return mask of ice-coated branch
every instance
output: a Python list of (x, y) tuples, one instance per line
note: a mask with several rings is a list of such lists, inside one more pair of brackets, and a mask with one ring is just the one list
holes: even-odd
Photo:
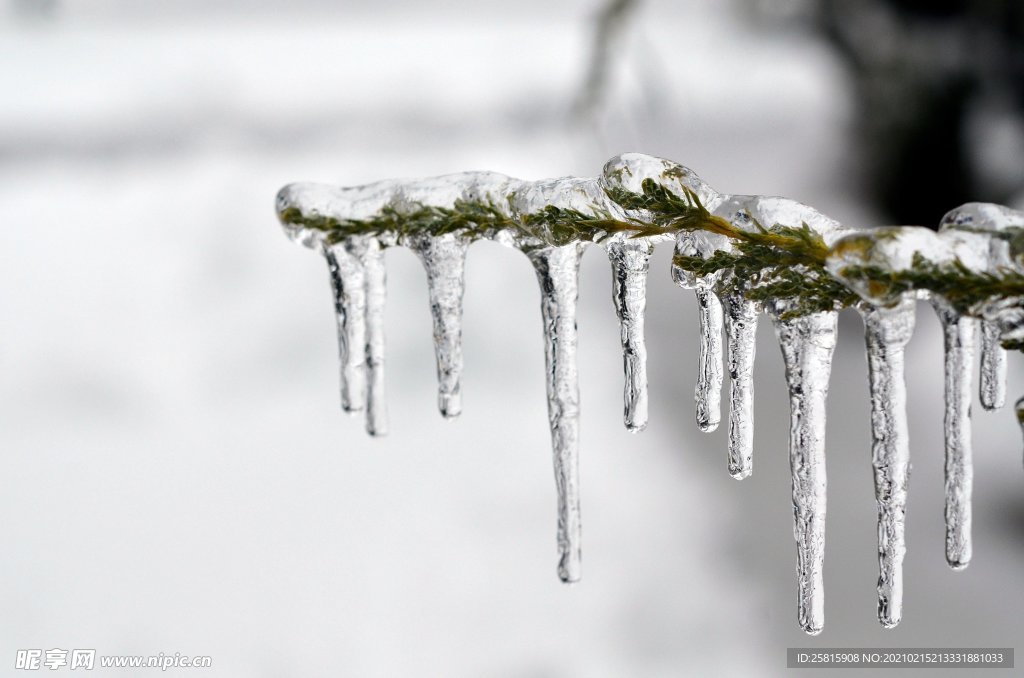
[[(894, 627), (902, 616), (902, 568), (909, 457), (903, 351), (913, 329), (915, 299), (930, 299), (944, 325), (946, 353), (946, 559), (957, 570), (969, 562), (971, 504), (970, 388), (976, 327), (981, 326), (981, 403), (992, 410), (1005, 402), (1006, 349), (1024, 349), (1024, 213), (992, 204), (968, 203), (946, 214), (938, 231), (912, 226), (859, 230), (848, 228), (812, 208), (785, 198), (720, 194), (678, 163), (639, 154), (625, 154), (608, 161), (599, 177), (525, 181), (489, 172), (471, 172), (420, 180), (386, 181), (350, 189), (309, 183), (287, 185), (277, 196), (277, 212), (287, 235), (327, 258), (338, 324), (344, 410), (366, 409), (367, 431), (378, 436), (387, 430), (383, 375), (384, 249), (397, 245), (414, 249), (426, 268), (434, 328), (440, 411), (450, 418), (461, 411), (461, 325), (466, 251), (473, 241), (487, 238), (522, 251), (533, 262), (541, 292), (547, 396), (557, 494), (559, 577), (569, 583), (580, 577), (579, 398), (576, 314), (580, 255), (592, 243), (605, 248), (612, 266), (614, 307), (620, 323), (624, 371), (624, 418), (627, 429), (640, 432), (649, 422), (644, 325), (648, 263), (657, 242), (675, 242), (671, 274), (676, 283), (697, 293), (700, 336), (695, 418), (703, 431), (719, 425), (724, 360), (730, 378), (728, 472), (739, 480), (751, 474), (753, 446), (753, 372), (758, 314), (769, 310), (785, 361), (791, 408), (790, 454), (797, 557), (799, 624), (807, 633), (820, 633), (824, 622), (823, 564), (826, 505), (825, 405), (839, 310), (854, 307), (864, 316), (871, 399), (872, 464), (878, 508), (878, 615), (883, 626)], [(1024, 397), (1015, 405), (1019, 422), (1024, 420)]]

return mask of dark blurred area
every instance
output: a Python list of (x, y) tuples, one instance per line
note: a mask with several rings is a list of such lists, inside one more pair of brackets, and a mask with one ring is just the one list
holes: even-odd
[(797, 26), (821, 35), (834, 47), (848, 71), (853, 92), (854, 147), (860, 152), (862, 190), (888, 218), (900, 223), (935, 225), (949, 206), (969, 201), (1005, 202), (1024, 187), (1024, 4), (1018, 0), (803, 0), (796, 2), (751, 1), (755, 18), (778, 27)]

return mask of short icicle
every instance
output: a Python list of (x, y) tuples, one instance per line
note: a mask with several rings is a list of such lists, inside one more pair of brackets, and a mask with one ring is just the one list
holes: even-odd
[(937, 297), (932, 301), (943, 327), (944, 335), (945, 408), (944, 423), (945, 449), (945, 498), (946, 558), (949, 566), (955, 570), (961, 570), (968, 566), (972, 554), (971, 535), (972, 508), (971, 503), (973, 476), (971, 432), (971, 386), (974, 361), (976, 320), (961, 315), (942, 299)]
[(812, 636), (820, 633), (824, 624), (824, 595), (823, 576), (826, 505), (825, 431), (828, 384), (836, 338), (837, 312), (820, 312), (785, 320), (780, 317), (786, 307), (775, 311), (776, 332), (783, 354), (791, 408), (790, 455), (793, 484), (794, 532), (798, 549), (798, 623), (803, 630)]
[(980, 389), (980, 401), (985, 410), (993, 410), (1001, 408), (1005, 404), (1006, 392), (1006, 381), (1007, 373), (1006, 352), (1000, 344), (1000, 329), (997, 321), (981, 320), (982, 345), (981, 350)]
[(465, 260), (469, 239), (451, 233), (436, 236), (426, 235), (414, 237), (408, 244), (418, 255), (426, 269), (433, 325), (433, 330), (438, 378), (438, 404), (441, 414), (447, 419), (461, 414), (461, 377), (463, 365), (462, 344), (462, 326)]
[(388, 430), (388, 416), (385, 396), (384, 375), (385, 349), (384, 310), (386, 299), (386, 272), (384, 260), (384, 250), (377, 238), (369, 238), (362, 259), (365, 276), (366, 294), (366, 360), (367, 382), (366, 429), (369, 434), (375, 436), (385, 435)]
[(630, 432), (641, 432), (648, 424), (648, 405), (647, 354), (644, 332), (644, 319), (646, 304), (646, 282), (653, 245), (642, 239), (614, 241), (608, 244), (607, 249), (612, 268), (613, 280), (613, 300), (619, 321), (625, 373), (624, 400), (624, 424)]
[(541, 290), (541, 305), (544, 335), (547, 397), (558, 505), (558, 546), (560, 554), (558, 573), (563, 582), (571, 583), (579, 580), (581, 567), (581, 524), (579, 482), (579, 386), (577, 362), (577, 330), (576, 317), (579, 265), (582, 249), (577, 243), (569, 246), (542, 248), (528, 253), (536, 271)]
[(722, 337), (723, 315), (722, 305), (715, 292), (708, 288), (699, 287), (695, 290), (698, 306), (700, 339), (698, 365), (698, 378), (695, 393), (697, 425), (701, 431), (710, 432), (716, 430), (720, 422), (721, 412), (721, 394), (723, 379), (723, 358)]
[(864, 304), (859, 309), (864, 319), (868, 361), (871, 405), (872, 460), (878, 515), (878, 619), (885, 628), (894, 628), (902, 618), (903, 582), (902, 564), (905, 554), (905, 517), (910, 461), (907, 410), (907, 394), (904, 366), (904, 351), (915, 327), (915, 302), (913, 298), (906, 298), (892, 309)]
[(366, 345), (366, 302), (365, 273), (360, 257), (365, 245), (362, 237), (352, 236), (337, 244), (325, 246), (324, 255), (327, 260), (335, 307), (339, 343), (342, 410), (351, 413), (361, 411), (364, 407), (366, 391), (365, 349)]
[(741, 480), (752, 474), (753, 434), (753, 401), (754, 385), (753, 376), (758, 318), (758, 308), (756, 303), (743, 299), (739, 293), (731, 293), (723, 299), (727, 345), (727, 356), (730, 378), (729, 434), (728, 441), (728, 472), (734, 479)]

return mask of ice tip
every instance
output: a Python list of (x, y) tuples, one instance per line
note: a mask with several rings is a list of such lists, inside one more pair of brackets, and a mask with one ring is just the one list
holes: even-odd
[(729, 474), (734, 480), (740, 481), (752, 475), (752, 470), (748, 468), (741, 468), (739, 469), (729, 469)]
[(572, 585), (577, 583), (581, 580), (580, 565), (578, 559), (576, 562), (568, 564), (564, 562), (560, 563), (558, 569), (558, 575), (560, 580), (563, 584)]
[(968, 560), (951, 560), (947, 559), (947, 563), (952, 570), (957, 572), (965, 570), (968, 566), (970, 561)]
[(624, 423), (626, 429), (629, 433), (636, 434), (642, 433), (647, 428), (648, 422), (646, 421), (640, 421), (626, 420)]
[(709, 433), (716, 431), (720, 423), (720, 420), (706, 420), (698, 419), (697, 422), (698, 429), (702, 432)]
[(557, 570), (559, 578), (564, 584), (573, 584), (578, 582), (581, 577), (581, 553), (578, 547), (575, 547), (566, 545), (562, 547)]
[(366, 428), (366, 433), (373, 438), (382, 438), (387, 436), (388, 432), (388, 428), (386, 424), (375, 423), (367, 423)]
[(461, 398), (459, 394), (450, 394), (440, 393), (438, 397), (438, 408), (443, 418), (447, 420), (453, 419), (459, 416), (462, 411)]

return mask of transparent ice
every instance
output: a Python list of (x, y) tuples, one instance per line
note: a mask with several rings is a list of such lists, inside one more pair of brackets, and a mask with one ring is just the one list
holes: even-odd
[[(946, 213), (940, 225), (940, 231), (956, 231), (988, 235), (986, 269), (1008, 268), (1021, 269), (1020, 235), (1024, 226), (1024, 213), (999, 205), (988, 203), (968, 203)], [(982, 338), (981, 350), (980, 401), (984, 408), (991, 410), (1001, 408), (1006, 402), (1006, 352), (1000, 345), (1001, 326), (997, 319), (982, 319), (981, 324)]]
[(915, 323), (915, 300), (909, 295), (893, 308), (875, 306), (865, 303), (859, 307), (865, 325), (871, 405), (872, 461), (878, 516), (878, 619), (884, 627), (893, 629), (902, 618), (903, 588), (902, 564), (905, 554), (905, 515), (910, 466), (910, 457), (904, 352), (913, 332)]
[(723, 380), (722, 359), (722, 336), (723, 314), (722, 304), (714, 291), (706, 288), (696, 288), (696, 295), (698, 306), (698, 321), (700, 332), (697, 385), (695, 391), (697, 425), (702, 431), (709, 432), (716, 430), (720, 422), (721, 410), (721, 393)]
[(772, 308), (776, 332), (782, 350), (789, 393), (791, 418), (789, 443), (794, 517), (794, 536), (797, 542), (798, 622), (802, 629), (813, 636), (820, 633), (824, 625), (824, 591), (823, 576), (826, 508), (825, 429), (825, 411), (832, 357), (836, 341), (837, 312), (816, 313), (783, 321), (781, 315), (788, 309), (784, 303)]
[(581, 530), (579, 480), (579, 386), (577, 363), (577, 326), (576, 315), (579, 265), (582, 247), (575, 245), (533, 250), (528, 254), (536, 272), (541, 291), (541, 305), (544, 337), (547, 399), (558, 501), (558, 526), (557, 539), (560, 557), (558, 567), (559, 576), (563, 582), (577, 582), (580, 577), (581, 551)]
[(461, 414), (461, 376), (463, 367), (462, 344), (462, 326), (465, 259), (470, 240), (455, 234), (447, 234), (439, 236), (419, 235), (407, 239), (404, 243), (416, 252), (426, 269), (438, 376), (438, 407), (444, 417), (451, 418)]
[[(385, 248), (400, 245), (414, 250), (426, 268), (438, 375), (438, 404), (443, 417), (454, 417), (461, 411), (462, 333), (465, 257), (473, 238), (486, 237), (523, 252), (533, 264), (539, 285), (545, 352), (545, 378), (557, 499), (558, 574), (565, 583), (578, 581), (581, 573), (580, 408), (576, 316), (580, 259), (589, 242), (561, 242), (555, 231), (533, 232), (511, 226), (551, 207), (601, 219), (651, 221), (643, 208), (627, 214), (608, 194), (616, 189), (640, 193), (649, 178), (678, 196), (691, 191), (709, 211), (743, 232), (804, 224), (830, 248), (825, 271), (861, 296), (856, 308), (864, 320), (871, 408), (872, 462), (878, 518), (878, 617), (883, 627), (895, 627), (902, 618), (904, 538), (910, 459), (904, 353), (914, 329), (916, 300), (929, 299), (943, 325), (945, 352), (945, 509), (947, 562), (957, 570), (970, 562), (972, 467), (970, 407), (976, 333), (981, 335), (981, 403), (992, 410), (1005, 402), (1006, 353), (999, 343), (1024, 339), (1024, 299), (996, 299), (964, 312), (942, 296), (870, 284), (846, 271), (849, 266), (871, 266), (894, 274), (911, 270), (919, 258), (938, 265), (955, 264), (985, 274), (1024, 270), (1024, 214), (996, 205), (970, 202), (945, 215), (939, 231), (909, 226), (853, 231), (806, 205), (785, 198), (718, 194), (685, 166), (638, 153), (610, 159), (599, 177), (524, 181), (489, 172), (474, 172), (410, 181), (386, 181), (355, 188), (293, 183), (279, 192), (276, 205), (288, 236), (326, 256), (337, 317), (343, 410), (365, 411), (367, 432), (381, 436), (388, 428), (384, 389)], [(753, 374), (758, 314), (769, 312), (784, 360), (791, 412), (789, 451), (797, 560), (799, 626), (809, 634), (820, 633), (824, 624), (823, 574), (826, 512), (826, 402), (837, 328), (837, 311), (798, 312), (796, 301), (755, 302), (745, 295), (756, 281), (738, 280), (730, 269), (700, 276), (673, 264), (671, 275), (677, 284), (696, 292), (700, 336), (695, 394), (697, 427), (712, 432), (720, 423), (724, 366), (730, 377), (727, 469), (738, 480), (751, 474), (753, 450)], [(642, 432), (649, 418), (644, 321), (649, 260), (656, 243), (674, 240), (676, 255), (706, 259), (733, 251), (733, 240), (711, 231), (683, 231), (636, 237), (622, 231), (593, 234), (593, 242), (605, 248), (612, 270), (612, 300), (619, 320), (624, 371), (624, 424), (629, 431)], [(487, 205), (503, 218), (488, 231), (432, 233), (357, 229), (335, 233), (295, 224), (282, 216), (289, 210), (351, 224), (366, 223), (386, 212), (404, 216), (422, 208), (452, 209), (460, 203)], [(1023, 397), (1014, 408), (1024, 428)]]

